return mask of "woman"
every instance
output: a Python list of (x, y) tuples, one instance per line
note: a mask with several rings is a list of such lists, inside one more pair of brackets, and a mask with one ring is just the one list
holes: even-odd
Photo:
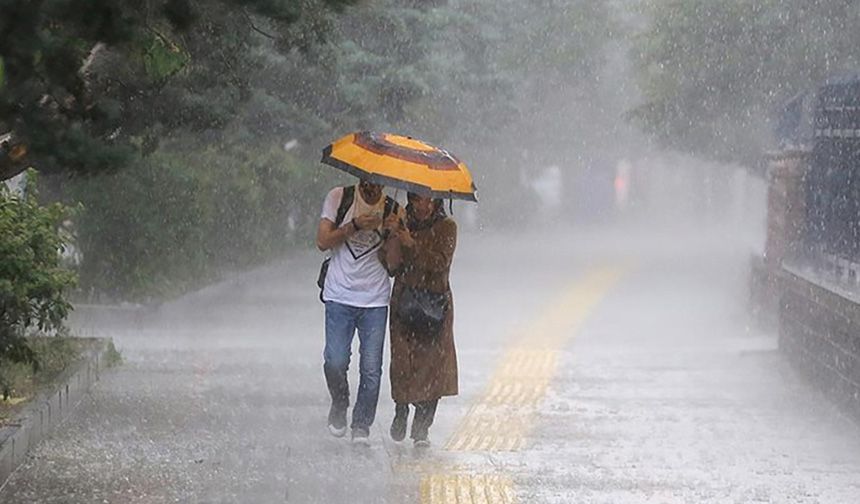
[[(410, 403), (416, 412), (412, 422), (411, 437), (416, 447), (429, 447), (428, 431), (433, 422), (438, 401), (441, 397), (458, 395), (457, 363), (453, 335), (453, 300), (449, 283), (449, 274), (457, 237), (457, 225), (446, 213), (441, 201), (409, 192), (405, 227), (394, 215), (386, 222), (390, 235), (380, 255), (384, 265), (395, 279), (390, 305), (391, 362), (390, 371), (392, 396), (397, 408), (390, 432), (395, 441), (402, 441), (406, 434)], [(410, 306), (414, 311), (416, 304), (410, 301), (422, 296), (426, 299), (434, 299), (439, 310), (430, 310), (434, 323), (419, 323), (410, 314)]]

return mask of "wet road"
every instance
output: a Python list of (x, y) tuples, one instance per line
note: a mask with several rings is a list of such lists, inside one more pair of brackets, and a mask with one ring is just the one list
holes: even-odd
[(319, 257), (310, 253), (239, 276), (169, 304), (149, 316), (79, 316), (77, 324), (85, 334), (112, 335), (127, 362), (106, 374), (77, 412), (47, 443), (41, 444), (0, 493), (2, 503), (211, 503), (548, 502), (641, 503), (734, 502), (860, 503), (860, 430), (790, 370), (777, 350), (775, 337), (749, 328), (744, 305), (747, 246), (734, 240), (731, 232), (646, 234), (631, 228), (623, 232), (573, 232), (560, 244), (557, 232), (504, 236), (462, 234), (453, 279), (462, 395), (442, 400), (431, 436), (434, 446), (425, 453), (391, 441), (386, 434), (393, 412), (385, 376), (371, 448), (358, 448), (327, 434), (325, 423), (328, 404), (321, 368), (322, 312), (314, 286)]

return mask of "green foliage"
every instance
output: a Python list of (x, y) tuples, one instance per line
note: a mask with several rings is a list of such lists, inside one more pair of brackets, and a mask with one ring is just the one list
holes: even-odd
[[(163, 289), (171, 290), (171, 283), (182, 280), (173, 276), (177, 263), (197, 265), (204, 251), (192, 248), (196, 235), (203, 231), (197, 226), (200, 221), (195, 180), (176, 163), (152, 158), (108, 174), (76, 181), (76, 194), (83, 207), (78, 224), (78, 244), (84, 258), (80, 271), (82, 288), (88, 289), (97, 288), (110, 294), (127, 291), (132, 295), (163, 285)], [(188, 270), (185, 275), (194, 275), (198, 271)]]
[(161, 36), (153, 35), (143, 55), (144, 65), (146, 73), (148, 77), (157, 81), (162, 81), (179, 71), (188, 64), (188, 58), (179, 47), (167, 40)]
[(113, 367), (121, 365), (123, 362), (123, 358), (121, 352), (119, 352), (114, 344), (113, 340), (109, 340), (106, 347), (104, 356), (105, 362), (106, 367)]
[[(0, 77), (0, 134), (11, 128), (30, 148), (31, 163), (44, 173), (97, 173), (116, 168), (134, 160), (129, 151), (147, 155), (161, 135), (175, 129), (225, 127), (205, 114), (196, 120), (200, 102), (213, 103), (213, 97), (231, 115), (250, 94), (250, 76), (254, 60), (247, 55), (272, 37), (284, 42), (283, 50), (292, 50), (293, 42), (321, 38), (325, 32), (324, 20), (331, 9), (340, 9), (356, 0), (172, 0), (152, 3), (123, 0), (50, 0), (34, 3), (15, 0), (0, 0), (0, 60), (5, 68)], [(107, 108), (121, 111), (119, 116), (108, 116), (98, 113)], [(0, 180), (15, 175), (14, 170), (0, 170)], [(289, 29), (296, 21), (302, 21), (307, 31)], [(150, 139), (142, 144), (133, 141), (142, 136)], [(109, 157), (112, 163), (98, 162)]]
[[(484, 205), (505, 205), (518, 195), (521, 171), (553, 159), (522, 157), (526, 147), (541, 154), (564, 156), (554, 146), (571, 144), (570, 115), (582, 102), (594, 101), (594, 77), (603, 61), (603, 48), (612, 36), (611, 10), (602, 2), (541, 0), (539, 8), (524, 2), (481, 0), (370, 0), (169, 0), (164, 2), (103, 4), (104, 0), (53, 0), (49, 5), (89, 7), (106, 26), (101, 28), (78, 16), (58, 24), (56, 9), (13, 10), (21, 26), (0, 25), (18, 33), (16, 48), (9, 49), (0, 37), (0, 57), (13, 52), (18, 69), (13, 93), (0, 99), (0, 117), (27, 139), (42, 171), (76, 175), (71, 179), (57, 177), (60, 196), (85, 205), (75, 224), (81, 254), (81, 287), (85, 297), (142, 300), (175, 294), (213, 278), (219, 270), (245, 267), (283, 251), (292, 239), (307, 243), (317, 220), (320, 200), (337, 176), (333, 169), (316, 167), (320, 149), (331, 139), (355, 129), (389, 130), (409, 134), (443, 145), (464, 158), (478, 175)], [(40, 105), (48, 88), (57, 90), (58, 104)], [(281, 146), (295, 138), (299, 146), (286, 155)]]
[(665, 145), (718, 159), (754, 163), (770, 139), (769, 117), (776, 105), (834, 74), (856, 69), (860, 59), (856, 48), (860, 42), (860, 32), (854, 29), (860, 22), (860, 4), (838, 0), (808, 2), (800, 0), (768, 0), (753, 2), (727, 0), (655, 1), (648, 5), (650, 24), (637, 38), (638, 75), (644, 94), (644, 104), (631, 112), (632, 117)]
[(75, 275), (61, 266), (60, 251), (63, 246), (63, 240), (58, 230), (62, 220), (69, 212), (60, 203), (42, 207), (37, 201), (35, 192), (36, 182), (34, 174), (31, 170), (24, 195), (13, 194), (4, 183), (0, 185), (0, 359), (38, 366), (35, 355), (24, 339), (27, 331), (37, 329), (44, 332), (61, 330), (70, 306), (66, 298), (67, 290), (75, 284)]
[(308, 215), (299, 197), (313, 181), (310, 175), (317, 169), (294, 160), (278, 146), (263, 147), (258, 150), (246, 150), (230, 145), (206, 146), (193, 153), (171, 150), (170, 146), (131, 166), (113, 173), (76, 181), (73, 192), (84, 206), (78, 221), (78, 244), (84, 256), (80, 271), (82, 292), (89, 296), (103, 296), (109, 300), (130, 299), (143, 301), (176, 295), (213, 278), (223, 269), (241, 269), (285, 251), (292, 239), (288, 224), (293, 219), (298, 228), (292, 232), (307, 232), (313, 222), (296, 216)]
[[(86, 343), (81, 339), (58, 336), (56, 337), (27, 337), (24, 343), (39, 365), (37, 370), (29, 363), (13, 361), (0, 356), (0, 399), (7, 400), (12, 397), (19, 399), (31, 398), (36, 392), (38, 388), (50, 383), (71, 365), (80, 358), (82, 349)], [(5, 416), (4, 405), (0, 400), (0, 420)]]

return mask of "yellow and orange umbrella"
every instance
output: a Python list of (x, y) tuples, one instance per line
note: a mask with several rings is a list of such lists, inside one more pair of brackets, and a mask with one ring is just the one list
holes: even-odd
[(447, 198), (477, 201), (476, 189), (467, 166), (445, 150), (407, 136), (363, 131), (344, 136), (324, 149), (321, 162), (375, 183), (402, 189), (435, 198)]

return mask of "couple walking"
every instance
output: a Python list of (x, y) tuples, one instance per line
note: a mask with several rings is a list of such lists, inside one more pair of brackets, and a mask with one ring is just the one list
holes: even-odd
[(458, 394), (457, 364), (453, 336), (453, 305), (449, 282), (449, 273), (457, 237), (457, 225), (445, 212), (442, 201), (410, 192), (405, 211), (392, 199), (383, 194), (383, 186), (362, 179), (357, 185), (332, 189), (325, 198), (317, 236), (319, 250), (331, 252), (321, 276), (321, 298), (325, 305), (324, 374), (331, 397), (328, 428), (335, 437), (346, 435), (350, 391), (347, 377), (354, 335), (358, 333), (360, 380), (351, 419), (351, 436), (354, 443), (369, 444), (369, 430), (375, 418), (381, 381), (383, 353), (387, 322), (390, 329), (391, 346), (390, 381), (396, 412), (389, 431), (394, 441), (402, 441), (406, 436), (410, 405), (415, 409), (410, 435), (416, 446), (429, 446), (428, 435), (440, 397)]

